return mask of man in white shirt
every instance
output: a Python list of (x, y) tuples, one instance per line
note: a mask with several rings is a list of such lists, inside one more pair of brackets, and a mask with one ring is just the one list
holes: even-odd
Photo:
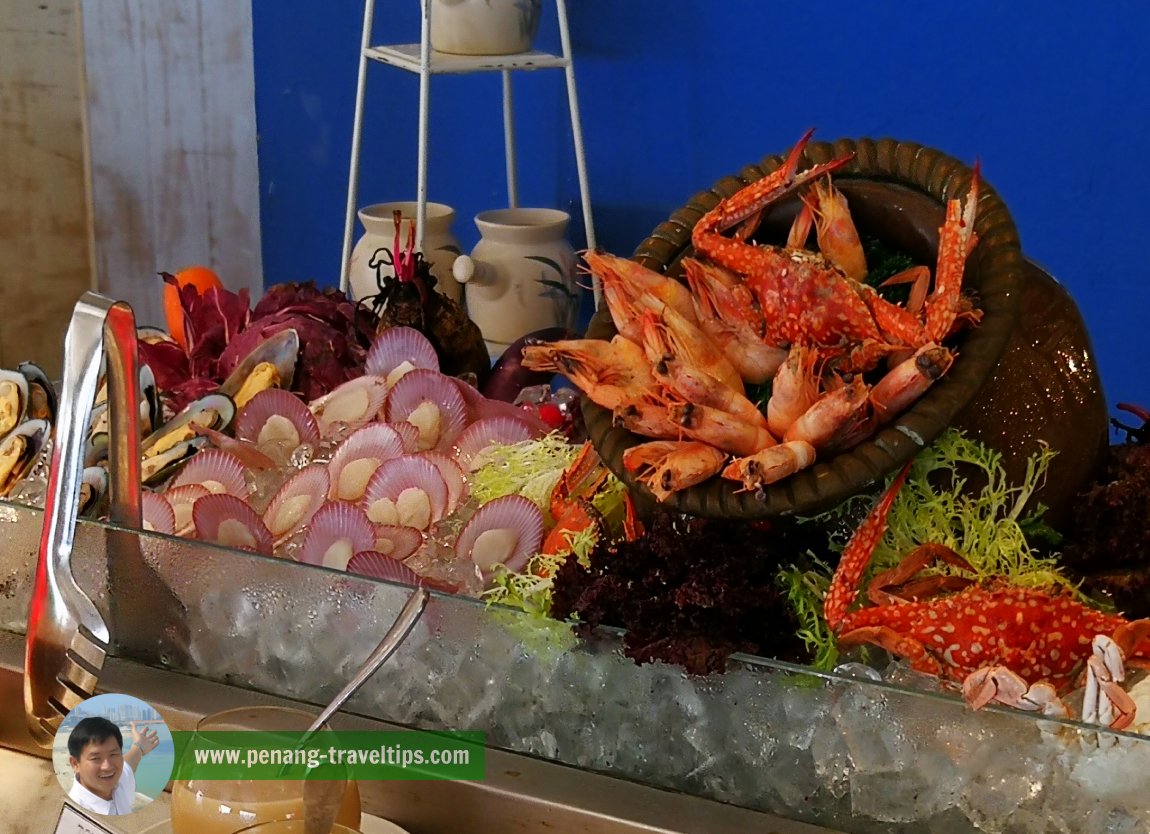
[(135, 771), (143, 757), (158, 745), (158, 734), (153, 730), (138, 731), (134, 721), (131, 726), (134, 744), (127, 754), (123, 753), (123, 737), (116, 724), (103, 717), (88, 717), (81, 720), (73, 729), (68, 741), (70, 760), (75, 779), (68, 796), (74, 803), (87, 810), (104, 815), (130, 814), (135, 793)]

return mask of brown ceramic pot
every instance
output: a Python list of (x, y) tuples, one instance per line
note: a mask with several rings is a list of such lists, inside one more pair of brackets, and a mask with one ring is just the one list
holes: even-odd
[[(662, 504), (666, 509), (700, 516), (750, 519), (819, 512), (875, 485), (935, 439), (971, 403), (992, 374), (1016, 327), (1018, 303), (1024, 284), (1025, 267), (1014, 223), (1004, 203), (984, 180), (975, 225), (979, 243), (968, 259), (964, 284), (977, 293), (984, 316), (981, 324), (954, 340), (958, 356), (950, 372), (904, 413), (865, 443), (758, 492), (738, 491), (738, 484), (717, 478), (676, 494)], [(950, 199), (966, 197), (972, 174), (966, 165), (937, 151), (913, 143), (864, 139), (809, 144), (799, 169), (854, 151), (855, 159), (835, 176), (836, 183), (847, 195), (857, 227), (926, 263), (934, 263), (943, 204)], [(721, 199), (781, 166), (784, 157), (775, 155), (695, 196), (639, 246), (633, 257), (651, 268), (678, 276), (681, 258), (691, 254), (690, 233), (698, 219)], [(653, 500), (645, 488), (631, 479), (622, 466), (622, 452), (643, 439), (612, 425), (610, 413), (585, 399), (582, 404), (589, 435), (607, 465), (643, 497)], [(780, 240), (771, 233), (786, 226), (798, 206), (794, 200), (778, 205), (764, 217), (758, 240)], [(597, 312), (586, 335), (592, 338), (609, 338), (616, 332), (605, 307)]]

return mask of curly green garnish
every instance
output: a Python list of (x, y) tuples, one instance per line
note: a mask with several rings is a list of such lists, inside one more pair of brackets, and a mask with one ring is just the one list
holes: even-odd
[[(1064, 587), (1077, 595), (1075, 584), (1059, 572), (1056, 559), (1039, 554), (1030, 543), (1053, 533), (1041, 520), (1045, 508), (1039, 505), (1027, 514), (1027, 506), (1044, 481), (1055, 452), (1045, 445), (1028, 460), (1026, 475), (1020, 485), (1009, 484), (998, 452), (951, 429), (918, 455), (888, 517), (886, 534), (876, 548), (867, 576), (894, 567), (919, 544), (933, 541), (950, 547), (968, 559), (979, 581), (998, 576), (1015, 585), (1030, 587)], [(834, 640), (823, 618), (823, 601), (833, 570), (817, 558), (807, 570), (794, 566), (780, 573), (779, 581), (803, 627), (800, 636), (814, 655), (816, 668), (830, 669), (838, 658)], [(874, 498), (860, 495), (809, 521), (831, 526), (847, 518), (860, 518), (860, 501), (868, 510)], [(979, 492), (967, 488), (970, 479), (959, 473), (971, 467), (987, 481)], [(846, 542), (845, 535), (831, 535), (830, 550), (841, 551)], [(954, 573), (955, 569), (943, 564), (925, 568), (924, 573)]]
[(538, 439), (503, 445), (493, 445), (484, 451), (479, 465), (470, 477), (472, 494), (481, 504), (505, 495), (521, 494), (533, 501), (543, 510), (547, 509), (552, 489), (579, 452), (579, 446), (573, 446), (559, 433), (555, 432)]
[(484, 591), (481, 597), (488, 602), (521, 609), (527, 613), (545, 618), (550, 616), (554, 576), (565, 561), (573, 555), (583, 566), (589, 566), (590, 553), (597, 542), (597, 529), (593, 526), (581, 530), (563, 532), (568, 547), (557, 554), (538, 554), (530, 559), (523, 572), (512, 571), (497, 565), (492, 587)]

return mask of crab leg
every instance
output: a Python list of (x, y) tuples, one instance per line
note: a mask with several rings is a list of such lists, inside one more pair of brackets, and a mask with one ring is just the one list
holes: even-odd
[(960, 310), (961, 284), (966, 261), (977, 242), (974, 226), (979, 192), (979, 165), (976, 161), (973, 170), (971, 184), (965, 203), (956, 199), (948, 202), (945, 222), (940, 231), (937, 266), (935, 272), (935, 289), (926, 302), (926, 338), (933, 342), (941, 342), (948, 334)]
[[(867, 585), (867, 595), (871, 602), (877, 605), (893, 604), (922, 595), (935, 585), (956, 590), (969, 585), (972, 581), (960, 577), (934, 576), (908, 587), (907, 582), (923, 568), (937, 560), (973, 573), (973, 569), (966, 559), (949, 547), (936, 543), (926, 543), (918, 547), (902, 559), (899, 565), (876, 575)], [(901, 588), (902, 593), (896, 594), (889, 592), (889, 588)], [(951, 584), (942, 580), (961, 580)]]
[(724, 200), (701, 218), (694, 231), (692, 241), (696, 249), (703, 249), (699, 242), (727, 230), (757, 215), (764, 207), (811, 182), (848, 164), (854, 157), (853, 153), (828, 162), (816, 165), (800, 173), (796, 173), (801, 156), (814, 132), (813, 128), (805, 133), (792, 149), (783, 165), (772, 173), (752, 183), (732, 197)]
[(1070, 714), (1051, 684), (1042, 681), (1031, 686), (1020, 676), (1008, 668), (1000, 665), (981, 668), (967, 676), (962, 685), (964, 699), (976, 710), (993, 702), (1027, 711), (1041, 711), (1043, 715), (1050, 717), (1067, 718)]
[(1114, 729), (1122, 729), (1130, 725), (1135, 717), (1136, 704), (1120, 685), (1125, 678), (1125, 668), (1122, 651), (1114, 640), (1104, 635), (1096, 635), (1092, 642), (1093, 653), (1087, 662), (1082, 718), (1084, 722), (1101, 724)]
[(850, 607), (857, 597), (860, 582), (875, 548), (885, 533), (887, 517), (900, 489), (908, 476), (911, 464), (907, 463), (895, 478), (887, 490), (852, 536), (843, 552), (824, 601), (824, 616), (831, 631), (837, 632)]

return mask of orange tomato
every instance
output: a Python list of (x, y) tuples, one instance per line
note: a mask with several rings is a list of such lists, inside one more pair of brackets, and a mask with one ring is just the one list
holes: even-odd
[(192, 265), (175, 274), (176, 286), (165, 282), (163, 292), (163, 308), (168, 329), (173, 339), (185, 349), (187, 349), (184, 324), (184, 314), (180, 299), (179, 287), (193, 286), (201, 296), (211, 287), (219, 288), (223, 286), (217, 274), (208, 267), (200, 265)]

